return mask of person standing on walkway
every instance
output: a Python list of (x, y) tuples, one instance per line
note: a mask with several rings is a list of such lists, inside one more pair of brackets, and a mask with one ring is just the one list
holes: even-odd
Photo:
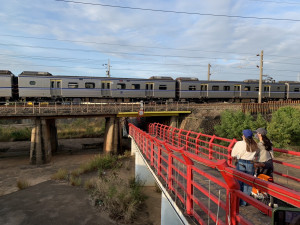
[(267, 136), (267, 131), (263, 128), (259, 128), (253, 132), (257, 134), (255, 136), (259, 141), (258, 146), (259, 150), (256, 155), (258, 160), (257, 159), (257, 163), (255, 163), (255, 167), (257, 167), (257, 176), (260, 174), (264, 174), (268, 176), (273, 177), (273, 172), (274, 168), (273, 165), (273, 161), (274, 155), (272, 145), (273, 147), (273, 145)]
[[(238, 161), (237, 162), (236, 169), (240, 171), (253, 176), (254, 174), (254, 166), (253, 162), (255, 155), (258, 150), (258, 148), (257, 144), (253, 139), (253, 134), (251, 130), (249, 129), (245, 129), (247, 130), (243, 130), (243, 137), (242, 135), (243, 140), (242, 141), (238, 141), (233, 148), (231, 154), (232, 157), (237, 159)], [(252, 186), (246, 184), (240, 181), (238, 181), (240, 185), (240, 190), (244, 192), (246, 194), (250, 196), (251, 190), (252, 190)], [(246, 206), (247, 202), (241, 199), (240, 200), (240, 206)]]

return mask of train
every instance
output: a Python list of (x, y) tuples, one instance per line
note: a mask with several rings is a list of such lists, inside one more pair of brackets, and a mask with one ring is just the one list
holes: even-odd
[[(47, 72), (24, 71), (17, 76), (8, 70), (0, 70), (0, 102), (11, 101), (26, 101), (41, 102), (45, 101), (66, 102), (124, 102), (149, 101), (171, 102), (175, 101), (186, 102), (258, 102), (259, 80), (229, 81), (200, 80), (197, 78), (179, 77), (175, 79), (171, 77), (161, 76), (153, 76), (147, 79), (131, 78), (100, 77), (80, 76), (65, 76), (53, 75)], [(262, 101), (300, 100), (300, 82), (290, 81), (268, 82), (264, 81), (262, 85)]]

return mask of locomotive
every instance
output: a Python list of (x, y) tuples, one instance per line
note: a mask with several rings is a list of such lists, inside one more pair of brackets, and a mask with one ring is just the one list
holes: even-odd
[[(16, 77), (10, 70), (0, 70), (0, 102), (8, 101), (50, 101), (63, 102), (70, 101), (99, 102), (115, 102), (152, 101), (170, 102), (174, 101), (205, 102), (217, 102), (221, 101), (234, 102), (257, 102), (258, 97), (259, 85), (258, 80), (232, 81), (208, 81), (195, 78), (180, 77), (175, 79), (163, 76), (153, 76), (148, 79), (130, 78), (97, 77), (77, 76), (63, 76), (53, 75), (48, 72), (44, 72), (24, 71)], [(263, 82), (262, 93), (262, 101), (291, 100), (296, 100), (300, 99), (300, 82), (286, 81), (278, 82)]]

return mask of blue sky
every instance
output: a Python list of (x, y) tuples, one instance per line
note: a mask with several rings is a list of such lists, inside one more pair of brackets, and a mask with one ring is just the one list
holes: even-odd
[[(0, 69), (11, 70), (15, 75), (23, 71), (47, 71), (56, 75), (105, 76), (106, 69), (104, 65), (110, 58), (111, 68), (111, 77), (132, 77), (147, 78), (151, 76), (196, 77), (201, 80), (207, 79), (207, 67), (211, 63), (211, 80), (232, 80), (259, 79), (259, 72), (258, 66), (260, 57), (255, 55), (264, 50), (264, 75), (268, 75), (277, 81), (282, 80), (298, 80), (300, 71), (300, 2), (295, 0), (284, 1), (274, 0), (213, 0), (209, 1), (191, 0), (187, 1), (173, 0), (154, 0), (150, 1), (134, 0), (83, 0), (79, 1), (92, 4), (77, 4), (73, 2), (64, 2), (52, 0), (0, 0), (1, 9), (0, 14), (1, 31), (0, 36)], [(117, 6), (194, 13), (200, 13), (196, 14), (171, 13), (108, 7), (97, 5), (97, 3)], [(217, 16), (204, 16), (199, 14), (207, 14), (267, 18), (274, 18), (270, 20), (251, 19)], [(273, 20), (275, 19), (290, 19), (299, 21)]]

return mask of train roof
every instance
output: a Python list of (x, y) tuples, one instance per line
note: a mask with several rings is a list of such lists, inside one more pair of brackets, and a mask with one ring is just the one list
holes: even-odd
[(7, 70), (0, 70), (0, 75), (13, 75), (13, 73), (11, 71)]
[(30, 76), (52, 76), (52, 74), (48, 72), (34, 71), (24, 71), (19, 75)]
[(176, 79), (176, 80), (183, 81), (199, 81), (199, 79), (194, 77), (179, 77), (177, 78)]
[(300, 82), (300, 81), (280, 81), (277, 83), (292, 83), (299, 84)]
[(173, 80), (173, 78), (168, 76), (151, 76), (149, 79), (165, 80)]

